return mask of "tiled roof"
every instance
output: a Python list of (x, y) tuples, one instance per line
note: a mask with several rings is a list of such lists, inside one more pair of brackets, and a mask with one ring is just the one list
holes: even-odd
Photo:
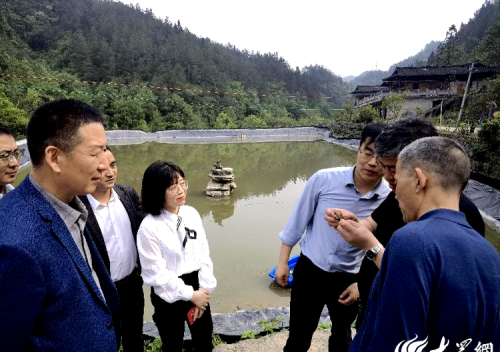
[[(459, 66), (452, 66), (432, 67), (428, 66), (424, 67), (397, 67), (392, 75), (382, 80), (385, 82), (419, 76), (436, 76), (467, 75), (469, 74), (470, 64)], [(481, 64), (475, 64), (473, 74), (482, 74), (488, 76), (496, 74), (496, 69), (492, 67), (488, 67)]]
[(358, 85), (356, 88), (351, 94), (362, 94), (377, 93), (382, 91), (386, 92), (390, 91), (388, 87), (380, 86), (364, 86)]

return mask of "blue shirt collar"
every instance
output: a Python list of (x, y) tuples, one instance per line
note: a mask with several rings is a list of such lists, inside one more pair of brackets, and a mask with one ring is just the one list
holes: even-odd
[[(380, 198), (381, 196), (385, 196), (390, 192), (384, 192), (388, 187), (387, 182), (382, 178), (378, 184), (374, 189), (363, 196), (362, 198), (370, 199), (375, 197)], [(355, 186), (354, 179), (354, 173), (356, 166), (354, 165), (346, 172), (345, 177), (345, 183), (344, 183), (346, 187), (353, 187), (357, 190)]]
[(432, 218), (438, 218), (452, 221), (465, 226), (472, 228), (467, 221), (465, 215), (461, 212), (456, 210), (441, 208), (439, 209), (435, 209), (428, 212), (422, 215), (417, 221), (421, 221)]

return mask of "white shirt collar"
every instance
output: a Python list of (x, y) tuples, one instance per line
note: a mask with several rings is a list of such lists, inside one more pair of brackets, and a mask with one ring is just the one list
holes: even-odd
[(87, 199), (88, 199), (91, 206), (94, 211), (98, 208), (108, 206), (106, 205), (115, 201), (115, 200), (119, 198), (114, 189), (112, 187), (111, 191), (111, 195), (109, 200), (107, 204), (102, 203), (96, 199), (90, 194), (87, 195)]
[(179, 228), (178, 224), (179, 220), (180, 217), (182, 221), (182, 217), (179, 216), (182, 215), (182, 205), (179, 209), (179, 214), (174, 214), (165, 209), (162, 209), (160, 213), (160, 217), (164, 219), (169, 226), (175, 231)]
[(14, 187), (10, 184), (6, 184), (5, 187), (4, 192), (6, 193), (0, 193), (0, 199), (1, 199), (8, 193), (14, 189)]

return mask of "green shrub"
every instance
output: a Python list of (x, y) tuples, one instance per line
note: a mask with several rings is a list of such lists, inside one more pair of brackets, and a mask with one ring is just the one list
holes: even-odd
[(379, 115), (376, 109), (369, 105), (365, 105), (359, 109), (358, 117), (357, 118), (357, 122), (364, 123), (368, 124), (373, 122), (373, 120), (379, 117)]
[(318, 324), (318, 330), (327, 330), (331, 329), (332, 325), (332, 322), (330, 321), (327, 322)]
[(478, 134), (480, 141), (485, 144), (491, 150), (499, 148), (500, 144), (500, 119), (495, 119), (483, 124)]
[(334, 138), (341, 139), (359, 139), (361, 134), (362, 129), (366, 126), (362, 123), (358, 123), (343, 121), (335, 121), (329, 126), (330, 132), (330, 136)]
[(213, 334), (212, 337), (212, 344), (214, 348), (218, 346), (219, 345), (225, 344), (225, 343), (218, 334)]
[(246, 330), (248, 331), (244, 331), (241, 337), (242, 340), (247, 339), (256, 339), (258, 335), (258, 333), (254, 331), (252, 331)]
[(144, 352), (161, 352), (162, 350), (162, 342), (160, 338), (156, 338), (153, 342), (149, 342), (145, 341), (145, 343)]

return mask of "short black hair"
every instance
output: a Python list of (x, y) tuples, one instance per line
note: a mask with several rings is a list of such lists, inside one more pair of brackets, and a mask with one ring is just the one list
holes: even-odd
[(386, 125), (385, 123), (373, 123), (364, 127), (361, 133), (360, 143), (360, 147), (365, 141), (369, 140), (368, 144), (375, 142), (375, 141), (381, 132), (382, 132)]
[(0, 135), (8, 135), (12, 136), (15, 140), (15, 136), (14, 134), (7, 126), (1, 123), (0, 124)]
[(98, 123), (103, 124), (104, 120), (100, 112), (96, 109), (80, 101), (69, 99), (62, 99), (44, 104), (37, 108), (33, 113), (27, 127), (27, 143), (32, 163), (35, 168), (43, 164), (45, 149), (49, 146), (54, 146), (62, 150), (67, 153), (71, 153), (73, 149), (80, 141), (81, 137), (79, 133), (79, 128), (84, 125), (92, 123)]
[(399, 153), (408, 145), (417, 140), (422, 138), (438, 136), (438, 133), (430, 121), (420, 118), (408, 118), (396, 121), (388, 125), (377, 138), (375, 142), (375, 149), (378, 156), (383, 157), (398, 157)]
[(168, 161), (154, 161), (146, 170), (143, 177), (141, 194), (142, 202), (142, 207), (145, 212), (154, 215), (159, 215), (161, 211), (164, 207), (166, 190), (177, 181), (179, 175), (184, 178), (184, 173), (180, 167), (173, 163)]

